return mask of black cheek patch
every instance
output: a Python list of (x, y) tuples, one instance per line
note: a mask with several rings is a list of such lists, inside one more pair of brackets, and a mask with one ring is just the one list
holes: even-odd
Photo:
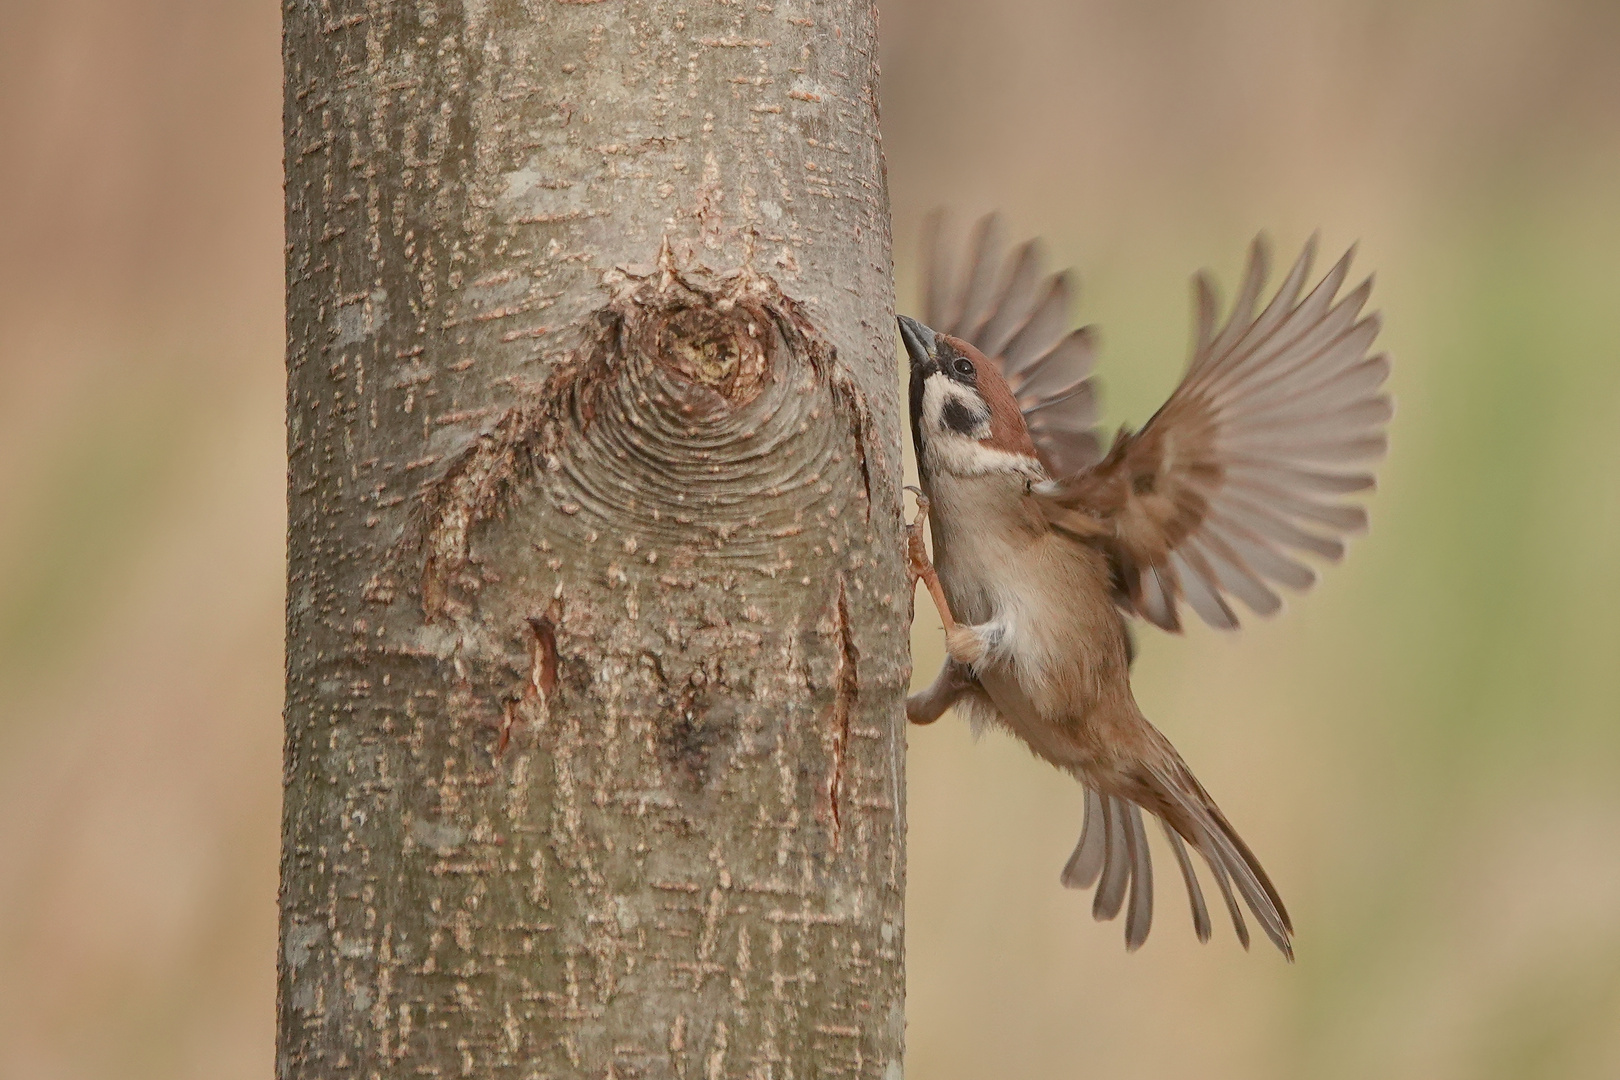
[(984, 422), (986, 418), (983, 413), (968, 406), (955, 397), (951, 397), (944, 402), (941, 419), (944, 426), (961, 435), (971, 437)]

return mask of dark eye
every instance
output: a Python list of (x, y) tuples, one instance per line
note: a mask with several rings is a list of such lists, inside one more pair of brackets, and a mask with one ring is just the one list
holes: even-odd
[(956, 375), (966, 378), (972, 377), (975, 373), (975, 368), (973, 362), (965, 357), (958, 357), (952, 363), (952, 369)]

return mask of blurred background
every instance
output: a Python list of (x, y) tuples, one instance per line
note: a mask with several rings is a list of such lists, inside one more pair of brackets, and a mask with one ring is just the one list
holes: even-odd
[[(1286, 258), (1318, 226), (1328, 254), (1360, 239), (1359, 267), (1375, 270), (1399, 409), (1369, 535), (1281, 618), (1226, 637), (1196, 626), (1183, 640), (1143, 633), (1136, 690), (1266, 863), (1296, 916), (1299, 962), (1290, 968), (1264, 946), (1245, 956), (1226, 928), (1201, 947), (1168, 881), (1150, 942), (1135, 956), (1056, 877), (1080, 828), (1079, 790), (999, 735), (976, 742), (958, 720), (911, 733), (908, 1071), (927, 1080), (1003, 1077), (1620, 1077), (1620, 128), (1620, 8), (1606, 0), (1242, 0), (892, 0), (884, 4), (885, 124), (901, 309), (917, 310), (916, 238), (928, 207), (1005, 208), (1015, 233), (1046, 236), (1053, 261), (1080, 271), (1082, 319), (1102, 325), (1106, 420), (1141, 422), (1172, 387), (1186, 355), (1189, 272), (1207, 265), (1231, 288), (1248, 238), (1264, 227)], [(271, 1072), (280, 743), (283, 499), (279, 29), (276, 5), (204, 0), (6, 0), (0, 7), (0, 796), (0, 1078), (265, 1077)], [(937, 621), (924, 601), (916, 637), (921, 679), (939, 662)]]

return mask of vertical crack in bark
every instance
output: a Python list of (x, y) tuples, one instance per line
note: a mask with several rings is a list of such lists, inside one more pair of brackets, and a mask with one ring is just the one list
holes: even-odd
[(832, 714), (832, 750), (827, 792), (831, 810), (832, 845), (835, 851), (841, 849), (842, 841), (846, 762), (850, 732), (850, 722), (859, 688), (857, 665), (857, 652), (853, 638), (844, 576), (839, 574), (835, 610), (836, 664), (834, 674), (835, 693)]
[(537, 729), (545, 725), (550, 717), (552, 695), (557, 685), (559, 659), (556, 640), (557, 623), (561, 616), (561, 601), (555, 599), (542, 616), (529, 616), (526, 621), (531, 637), (528, 677), (518, 697), (507, 699), (504, 704), (503, 720), (495, 751), (497, 757), (504, 755), (510, 744), (512, 733), (518, 722), (520, 708), (527, 712), (530, 726)]
[(558, 657), (556, 639), (556, 621), (560, 616), (561, 603), (554, 601), (546, 614), (538, 617), (530, 617), (527, 621), (534, 638), (530, 678), (530, 685), (543, 708), (557, 685)]
[(850, 400), (854, 451), (862, 482), (864, 520), (869, 524), (872, 518), (873, 502), (873, 479), (867, 446), (870, 435), (870, 414), (858, 390), (851, 382), (842, 388), (844, 393)]

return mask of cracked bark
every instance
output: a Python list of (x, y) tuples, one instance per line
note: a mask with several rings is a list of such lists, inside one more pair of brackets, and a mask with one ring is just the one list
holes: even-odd
[(288, 310), (289, 588), (278, 1076), (898, 1078), (902, 1051), (903, 729), (910, 599), (903, 570), (888, 218), (876, 113), (875, 11), (868, 3), (690, 4), (521, 0), (295, 0), (285, 6)]

